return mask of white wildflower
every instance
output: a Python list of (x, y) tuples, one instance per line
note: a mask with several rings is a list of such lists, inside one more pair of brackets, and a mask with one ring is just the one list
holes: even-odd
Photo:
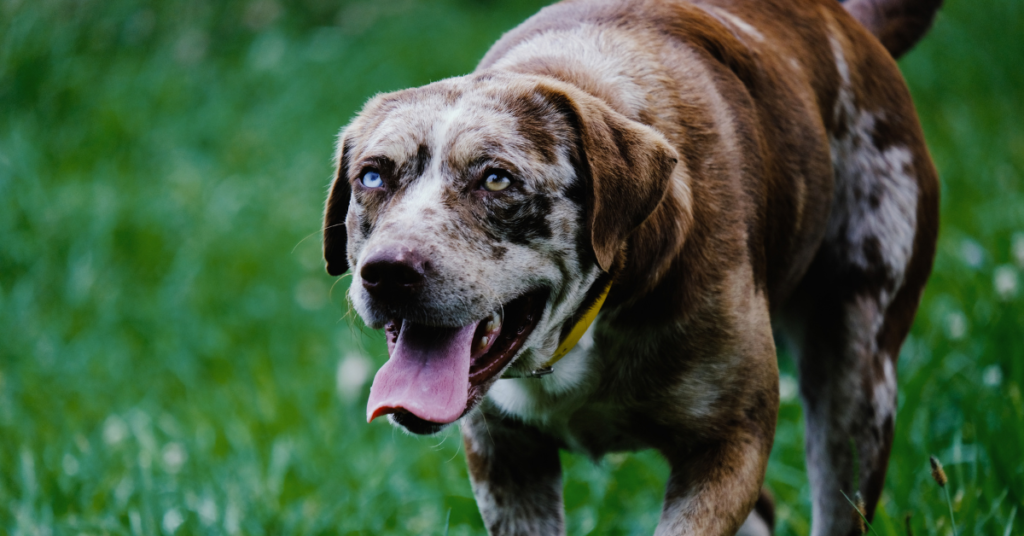
[(215, 500), (206, 495), (198, 504), (196, 510), (203, 525), (207, 526), (211, 525), (217, 521), (217, 506)]
[(372, 365), (369, 359), (360, 353), (356, 352), (350, 352), (339, 362), (336, 373), (336, 384), (339, 395), (346, 400), (350, 400), (359, 395), (362, 387), (366, 382), (370, 374)]
[(104, 442), (109, 446), (116, 446), (125, 440), (128, 435), (128, 428), (124, 420), (115, 415), (111, 415), (104, 421), (103, 436)]
[(162, 519), (162, 527), (167, 534), (173, 534), (184, 522), (184, 517), (178, 509), (173, 508), (165, 512)]
[(1016, 269), (1009, 265), (1004, 265), (996, 268), (993, 278), (996, 293), (1001, 300), (1008, 300), (1016, 296), (1018, 291), (1018, 278)]
[(1024, 269), (1024, 232), (1019, 233), (1015, 233), (1012, 240), (1012, 254), (1018, 266)]
[(958, 311), (957, 311), (946, 314), (945, 323), (946, 332), (949, 339), (954, 340), (960, 340), (966, 335), (967, 329), (967, 320), (964, 314)]
[(187, 453), (182, 443), (172, 442), (164, 446), (161, 453), (161, 457), (164, 468), (168, 473), (178, 473), (188, 458)]
[(963, 260), (967, 265), (973, 268), (979, 268), (984, 261), (985, 253), (984, 249), (975, 241), (971, 239), (964, 239), (961, 243), (960, 253)]
[(781, 374), (779, 381), (779, 389), (780, 399), (785, 402), (794, 400), (798, 391), (798, 383), (793, 377), (787, 374)]
[(79, 471), (80, 466), (78, 460), (73, 456), (69, 453), (65, 453), (62, 460), (62, 468), (68, 476), (75, 476)]
[(320, 279), (311, 277), (302, 280), (295, 286), (294, 293), (294, 301), (302, 308), (309, 311), (321, 310), (327, 303), (330, 290), (324, 282)]
[(983, 370), (982, 377), (983, 381), (986, 386), (995, 387), (999, 386), (1002, 382), (1003, 376), (1001, 368), (998, 364), (994, 364), (987, 367)]

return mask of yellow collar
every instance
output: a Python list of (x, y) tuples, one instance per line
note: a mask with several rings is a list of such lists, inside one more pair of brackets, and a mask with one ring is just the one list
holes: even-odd
[(550, 359), (539, 368), (530, 373), (530, 377), (539, 377), (553, 372), (551, 367), (575, 347), (581, 338), (593, 323), (601, 309), (610, 291), (613, 282), (610, 279), (601, 294), (563, 340)]

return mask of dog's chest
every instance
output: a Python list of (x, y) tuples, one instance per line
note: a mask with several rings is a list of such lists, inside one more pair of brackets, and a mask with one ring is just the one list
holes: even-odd
[(608, 452), (639, 449), (645, 447), (628, 433), (629, 410), (622, 404), (592, 389), (589, 380), (575, 390), (561, 391), (542, 384), (545, 380), (502, 380), (491, 391), (487, 398), (504, 413), (531, 424), (565, 444), (570, 450), (598, 457)]
[(638, 407), (634, 404), (626, 404), (625, 386), (635, 380), (626, 367), (620, 366), (622, 356), (635, 355), (636, 348), (624, 340), (609, 341), (607, 337), (600, 337), (600, 345), (594, 343), (593, 326), (575, 348), (553, 367), (554, 372), (539, 379), (511, 379), (498, 381), (488, 394), (489, 402), (501, 412), (533, 425), (561, 441), (571, 450), (597, 457), (609, 452), (635, 450), (650, 447), (635, 434)]

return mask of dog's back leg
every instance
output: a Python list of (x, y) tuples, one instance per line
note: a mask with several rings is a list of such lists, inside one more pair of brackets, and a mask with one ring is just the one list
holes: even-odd
[(896, 403), (896, 360), (915, 313), (924, 280), (906, 282), (890, 302), (881, 292), (868, 288), (861, 278), (851, 274), (844, 277), (825, 278), (809, 283), (788, 317), (785, 328), (792, 341), (799, 365), (801, 395), (805, 406), (807, 463), (813, 498), (813, 534), (818, 536), (856, 534), (856, 514), (844, 494), (851, 499), (858, 490), (864, 499), (870, 520), (882, 490), (894, 431)]
[[(906, 136), (912, 143), (889, 146), (867, 139), (834, 141), (833, 148), (836, 194), (825, 240), (803, 281), (782, 312), (780, 325), (799, 362), (800, 389), (805, 408), (807, 462), (813, 495), (813, 531), (815, 536), (856, 534), (856, 515), (847, 498), (860, 491), (870, 519), (882, 490), (894, 431), (896, 403), (896, 359), (912, 322), (932, 264), (937, 231), (938, 188), (936, 175), (915, 127)], [(860, 135), (853, 128), (849, 136)]]
[(799, 365), (801, 395), (804, 403), (806, 428), (806, 462), (812, 490), (813, 512), (813, 536), (830, 536), (855, 534), (856, 513), (848, 501), (859, 491), (864, 498), (870, 515), (881, 492), (894, 430), (896, 395), (895, 363), (899, 345), (877, 346), (878, 332), (884, 329), (906, 332), (910, 322), (900, 314), (888, 319), (877, 296), (862, 294), (847, 288), (844, 283), (834, 281), (832, 285), (819, 287), (798, 318), (788, 317), (784, 330), (789, 334)]

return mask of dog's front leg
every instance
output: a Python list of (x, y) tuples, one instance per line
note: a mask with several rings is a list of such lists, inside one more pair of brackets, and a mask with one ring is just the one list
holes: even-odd
[(564, 535), (564, 514), (562, 496), (561, 466), (556, 442), (532, 427), (504, 419), (482, 408), (463, 421), (461, 427), (472, 485), (477, 503), (489, 533), (493, 536), (522, 535)]
[(729, 439), (665, 453), (672, 468), (667, 486), (664, 507), (655, 536), (702, 535), (734, 535), (747, 518), (759, 496), (771, 447), (772, 430), (762, 430), (762, 423), (751, 423), (751, 429), (736, 431)]

